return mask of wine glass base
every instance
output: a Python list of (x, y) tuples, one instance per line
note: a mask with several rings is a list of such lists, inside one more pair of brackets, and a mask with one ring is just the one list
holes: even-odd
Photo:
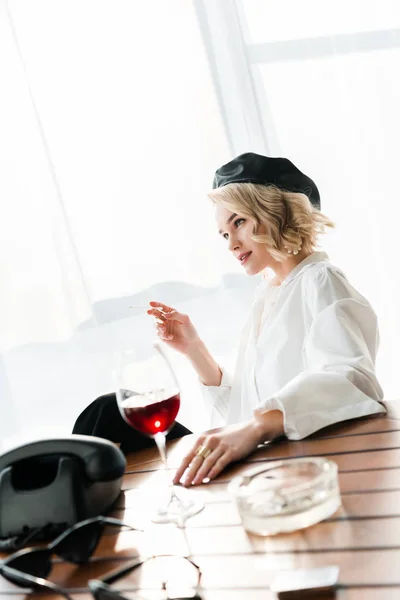
[(179, 526), (183, 526), (186, 520), (200, 512), (204, 507), (203, 503), (190, 498), (181, 498), (173, 491), (169, 500), (166, 504), (159, 507), (151, 519), (155, 523), (174, 523)]

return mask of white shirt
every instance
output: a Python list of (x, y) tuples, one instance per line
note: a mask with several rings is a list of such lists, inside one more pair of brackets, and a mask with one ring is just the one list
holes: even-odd
[(383, 394), (375, 374), (375, 362), (379, 339), (376, 315), (367, 300), (352, 287), (342, 272), (329, 262), (327, 253), (315, 252), (294, 268), (278, 288), (268, 279), (259, 286), (252, 308), (242, 331), (233, 380), (224, 369), (220, 386), (202, 386), (204, 396), (210, 410), (212, 427), (244, 421), (253, 417), (255, 411), (282, 410), (285, 434), (291, 440), (301, 439), (326, 426), (340, 421), (386, 411), (381, 403)]

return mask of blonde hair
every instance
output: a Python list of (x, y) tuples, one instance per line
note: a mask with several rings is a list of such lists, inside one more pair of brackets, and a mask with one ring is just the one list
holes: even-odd
[[(285, 191), (273, 185), (267, 185), (248, 183), (232, 183), (214, 190), (207, 195), (215, 205), (221, 204), (228, 209), (241, 215), (255, 220), (256, 224), (254, 228), (252, 239), (257, 242), (266, 244), (268, 251), (275, 260), (282, 262), (289, 257), (288, 250), (292, 252), (301, 248), (309, 253), (314, 251), (317, 245), (317, 239), (320, 234), (325, 233), (327, 227), (334, 227), (334, 223), (316, 208), (314, 208), (307, 196), (302, 193)], [(266, 233), (257, 233), (260, 225), (264, 225)]]

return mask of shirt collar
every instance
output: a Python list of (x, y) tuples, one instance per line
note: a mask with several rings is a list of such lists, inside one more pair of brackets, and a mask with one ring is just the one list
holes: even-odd
[(271, 282), (275, 276), (273, 272), (269, 269), (265, 270), (262, 279), (256, 289), (257, 292), (263, 292), (267, 288), (279, 290), (284, 287), (300, 274), (305, 268), (307, 268), (313, 264), (324, 261), (329, 261), (328, 253), (321, 251), (317, 252), (314, 252), (294, 267), (279, 286), (272, 286)]
[(304, 268), (316, 263), (325, 261), (329, 261), (328, 253), (321, 251), (318, 252), (314, 252), (311, 254), (297, 265), (292, 270), (286, 277), (283, 281), (280, 287), (284, 287), (294, 279), (298, 275), (302, 272)]

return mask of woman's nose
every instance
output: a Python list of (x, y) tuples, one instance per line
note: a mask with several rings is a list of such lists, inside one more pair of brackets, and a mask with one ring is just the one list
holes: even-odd
[(239, 248), (240, 245), (238, 239), (233, 236), (230, 236), (229, 238), (228, 249), (229, 251), (233, 251)]

